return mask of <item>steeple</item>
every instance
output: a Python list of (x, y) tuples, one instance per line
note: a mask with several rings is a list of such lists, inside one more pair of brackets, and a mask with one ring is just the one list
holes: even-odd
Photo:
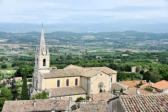
[(48, 48), (46, 46), (45, 42), (45, 38), (43, 24), (42, 25), (41, 33), (40, 42), (40, 46), (37, 47), (37, 50), (35, 56), (35, 66), (33, 76), (33, 87), (37, 90), (42, 90), (43, 85), (42, 80), (42, 73), (43, 75), (47, 73), (47, 74), (50, 73), (50, 56)]
[(41, 33), (40, 44), (39, 49), (39, 53), (43, 55), (48, 53), (48, 49), (46, 48), (45, 39), (44, 32), (43, 23), (42, 25)]
[(40, 41), (40, 45), (37, 49), (37, 50), (35, 58), (35, 69), (40, 70), (45, 70), (43, 71), (49, 70), (49, 66), (50, 66), (49, 62), (51, 62), (49, 60), (50, 56), (48, 48), (46, 46), (45, 42), (45, 38), (43, 24), (42, 25), (41, 34)]

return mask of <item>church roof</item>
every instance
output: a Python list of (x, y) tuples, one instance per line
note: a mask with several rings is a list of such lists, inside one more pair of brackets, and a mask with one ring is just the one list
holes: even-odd
[(47, 73), (43, 75), (45, 79), (46, 78), (53, 78), (66, 77), (71, 77), (80, 76), (80, 72), (82, 72), (76, 69), (67, 69), (69, 70), (63, 69), (54, 69), (49, 72), (51, 73)]
[(86, 94), (86, 92), (83, 88), (79, 87), (61, 87), (63, 88), (59, 88), (47, 89), (48, 93), (49, 91), (49, 96), (52, 97), (57, 97), (66, 96), (75, 95)]
[(87, 69), (99, 71), (101, 71), (108, 74), (113, 74), (118, 73), (116, 71), (107, 67), (87, 67)]
[(91, 77), (101, 72), (105, 73), (109, 75), (116, 74), (117, 72), (107, 67), (82, 67), (74, 65), (70, 65), (68, 66), (63, 69), (54, 69), (50, 71), (51, 72), (43, 75), (45, 79), (46, 78), (52, 78), (67, 77), (73, 77), (80, 76), (87, 77)]

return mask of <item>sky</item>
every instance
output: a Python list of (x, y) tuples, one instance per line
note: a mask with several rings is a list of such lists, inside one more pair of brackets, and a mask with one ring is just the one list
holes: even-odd
[(130, 21), (132, 22), (139, 23), (138, 22), (151, 24), (158, 23), (168, 23), (168, 0), (0, 0), (0, 23), (26, 23), (39, 24), (42, 22), (46, 24), (58, 24), (56, 23), (63, 24), (69, 23), (84, 24), (106, 24), (120, 22), (126, 22)]

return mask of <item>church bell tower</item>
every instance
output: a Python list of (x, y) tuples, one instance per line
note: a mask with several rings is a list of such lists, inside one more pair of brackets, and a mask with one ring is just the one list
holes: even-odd
[(42, 24), (41, 36), (40, 43), (40, 45), (37, 49), (35, 57), (35, 70), (37, 70), (43, 73), (48, 73), (50, 70), (49, 66), (50, 68), (50, 56), (48, 48), (46, 47), (44, 33), (44, 29)]
[(33, 87), (36, 91), (40, 91), (43, 90), (43, 79), (44, 75), (50, 72), (50, 56), (48, 48), (46, 47), (44, 33), (43, 24), (42, 26), (41, 35), (40, 42), (40, 46), (38, 46), (36, 51), (35, 58), (35, 66), (33, 76)]

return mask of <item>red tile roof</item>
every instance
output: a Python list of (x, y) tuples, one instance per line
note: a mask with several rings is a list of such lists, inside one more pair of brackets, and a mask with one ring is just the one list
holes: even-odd
[[(134, 87), (139, 84), (141, 80), (135, 80), (133, 81), (122, 81), (121, 83), (125, 85), (126, 85), (131, 88)], [(145, 84), (146, 82), (146, 80), (142, 80), (142, 83)]]
[(125, 111), (128, 112), (168, 112), (168, 94), (156, 94), (158, 95), (154, 94), (156, 95), (134, 95), (120, 96), (120, 100)]
[(168, 81), (164, 80), (160, 81), (156, 83), (153, 84), (152, 87), (157, 89), (164, 90), (162, 89), (167, 89), (168, 87)]

